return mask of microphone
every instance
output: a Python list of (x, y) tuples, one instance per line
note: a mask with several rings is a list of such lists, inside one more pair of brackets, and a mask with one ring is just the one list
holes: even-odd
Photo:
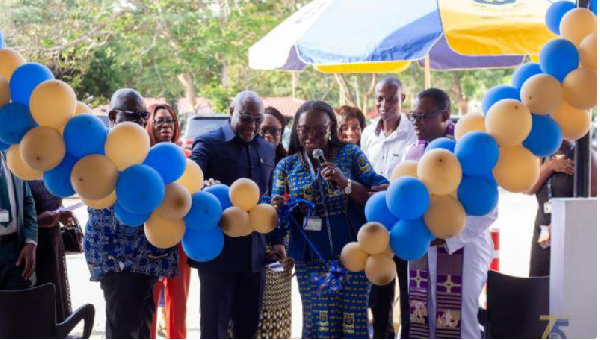
[[(313, 152), (313, 158), (316, 159), (320, 167), (322, 168), (322, 164), (326, 162), (326, 159), (325, 159), (323, 150), (319, 149), (314, 149)], [(327, 187), (329, 189), (333, 190), (333, 191), (337, 189), (337, 185), (334, 182), (330, 181), (326, 181)]]

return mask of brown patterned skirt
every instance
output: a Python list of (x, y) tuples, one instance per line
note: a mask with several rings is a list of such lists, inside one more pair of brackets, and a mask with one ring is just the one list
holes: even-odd
[(289, 258), (283, 261), (284, 272), (276, 272), (266, 269), (266, 284), (263, 299), (263, 304), (257, 337), (261, 339), (289, 339), (291, 336), (291, 319), (292, 305), (291, 300), (293, 260)]

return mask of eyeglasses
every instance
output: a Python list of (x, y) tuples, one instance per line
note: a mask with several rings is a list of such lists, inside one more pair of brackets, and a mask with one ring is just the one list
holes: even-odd
[(282, 131), (282, 129), (271, 126), (266, 126), (261, 128), (260, 132), (262, 136), (269, 134), (273, 136), (277, 136), (281, 135)]
[(444, 112), (444, 110), (438, 110), (440, 111), (436, 111), (427, 113), (421, 113), (414, 111), (409, 112), (407, 115), (408, 120), (412, 122), (412, 123), (428, 121)]
[(316, 138), (322, 138), (326, 136), (329, 130), (329, 127), (305, 128), (307, 127), (298, 127), (297, 132), (299, 136), (306, 137), (310, 135), (314, 136)]
[(147, 120), (150, 113), (147, 111), (133, 111), (118, 109), (114, 109), (109, 112), (109, 114), (112, 113), (119, 114), (123, 115), (126, 120), (131, 121), (139, 121), (143, 120), (143, 121)]
[(345, 125), (341, 125), (340, 127), (340, 131), (344, 132), (350, 129), (352, 132), (356, 133), (361, 131), (361, 127), (360, 126), (352, 125), (351, 126)]
[(242, 123), (256, 123), (260, 124), (262, 123), (264, 119), (264, 115), (260, 114), (261, 115), (255, 115), (245, 112), (246, 113), (238, 112), (238, 114)]
[(154, 120), (154, 125), (165, 125), (165, 124), (173, 126), (175, 125), (175, 120), (172, 118), (159, 118)]

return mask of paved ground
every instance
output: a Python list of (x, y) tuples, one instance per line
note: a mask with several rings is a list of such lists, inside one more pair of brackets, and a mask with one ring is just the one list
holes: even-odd
[[(536, 208), (535, 198), (519, 194), (501, 193), (499, 207), (499, 218), (495, 225), (500, 228), (500, 270), (505, 273), (517, 276), (527, 276), (529, 267), (529, 257), (532, 229)], [(89, 274), (83, 254), (68, 255), (67, 259), (73, 307), (77, 308), (86, 303), (93, 303), (96, 309), (96, 317), (92, 338), (104, 338), (105, 306), (99, 284), (89, 281)], [(188, 338), (199, 338), (199, 281), (195, 272), (192, 278), (188, 303)], [(294, 281), (292, 333), (293, 338), (301, 338), (302, 309), (296, 283)], [(80, 208), (75, 212), (83, 225), (87, 220), (87, 213), (85, 208)], [(67, 200), (64, 205), (75, 204), (75, 200)]]

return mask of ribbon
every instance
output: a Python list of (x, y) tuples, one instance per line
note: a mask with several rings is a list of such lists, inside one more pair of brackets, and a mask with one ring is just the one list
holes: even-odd
[[(292, 215), (293, 211), (302, 204), (306, 204), (308, 210), (306, 216), (311, 216), (311, 211), (316, 207), (314, 203), (300, 198), (292, 197), (278, 210), (278, 228), (283, 228), (290, 223), (298, 229), (305, 239), (309, 246), (317, 256), (321, 262), (325, 264), (329, 271), (321, 275), (313, 274), (310, 280), (318, 286), (317, 295), (321, 296), (326, 289), (333, 292), (341, 290), (341, 284), (345, 279), (348, 271), (336, 260), (332, 260), (329, 264), (324, 258), (306, 234), (304, 230), (308, 221), (306, 218), (302, 227), (298, 225)], [(264, 196), (262, 202), (270, 202), (272, 197)]]

